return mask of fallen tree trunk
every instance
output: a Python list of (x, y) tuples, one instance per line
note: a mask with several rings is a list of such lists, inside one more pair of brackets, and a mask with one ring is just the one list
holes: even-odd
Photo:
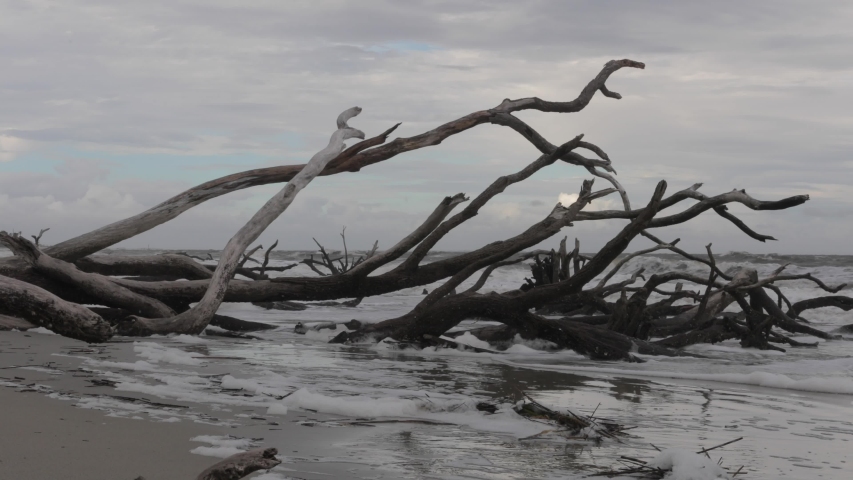
[[(664, 198), (666, 183), (661, 181), (647, 207), (634, 209), (605, 152), (597, 146), (583, 141), (581, 135), (557, 147), (512, 114), (528, 108), (545, 112), (578, 112), (599, 92), (618, 99), (604, 84), (611, 74), (623, 67), (644, 68), (643, 64), (626, 60), (609, 62), (572, 102), (550, 102), (535, 98), (506, 100), (493, 109), (475, 112), (418, 136), (385, 142), (392, 130), (343, 150), (343, 139), (365, 137), (345, 124), (359, 109), (352, 109), (341, 116), (330, 144), (306, 164), (255, 170), (213, 180), (178, 195), (141, 214), (46, 249), (45, 253), (18, 241), (15, 259), (0, 259), (0, 274), (48, 289), (57, 296), (81, 304), (108, 306), (82, 310), (118, 324), (123, 334), (199, 333), (210, 323), (246, 331), (263, 327), (214, 314), (223, 301), (249, 302), (279, 308), (308, 308), (305, 304), (292, 302), (356, 298), (340, 306), (355, 306), (362, 298), (445, 280), (405, 316), (372, 325), (351, 324), (357, 331), (342, 340), (386, 336), (418, 344), (429, 344), (467, 318), (489, 318), (505, 325), (479, 334), (503, 339), (509, 334), (543, 340), (602, 359), (634, 359), (634, 352), (670, 355), (677, 353), (661, 345), (677, 346), (738, 336), (746, 347), (773, 348), (768, 341), (800, 345), (772, 328), (819, 334), (793, 320), (802, 309), (825, 305), (819, 302), (793, 305), (773, 282), (806, 278), (832, 293), (838, 292), (809, 275), (778, 275), (742, 284), (723, 284), (715, 279), (732, 280), (716, 266), (708, 245), (708, 261), (675, 248), (678, 239), (666, 245), (647, 231), (686, 222), (711, 209), (753, 238), (763, 241), (774, 239), (755, 232), (724, 208), (727, 203), (740, 203), (753, 210), (778, 210), (800, 205), (809, 199), (805, 194), (774, 201), (760, 201), (737, 189), (711, 198), (698, 191), (700, 183)], [(446, 197), (425, 221), (391, 248), (376, 255), (377, 244), (366, 256), (350, 261), (346, 243), (340, 260), (320, 246), (323, 261), (304, 260), (320, 278), (288, 277), (268, 278), (266, 272), (287, 267), (268, 267), (270, 248), (258, 270), (243, 267), (254, 251), (247, 248), (316, 176), (355, 170), (408, 151), (433, 145), (484, 122), (511, 127), (542, 152), (542, 156), (516, 173), (499, 177), (459, 212), (450, 216), (456, 205), (469, 199), (463, 194)], [(607, 180), (614, 188), (591, 192), (592, 181), (585, 181), (577, 202), (569, 207), (558, 204), (546, 218), (517, 235), (459, 255), (422, 265), (429, 252), (449, 233), (475, 216), (490, 199), (559, 160), (585, 168), (593, 175)], [(196, 263), (188, 254), (139, 257), (88, 255), (162, 223), (211, 198), (241, 189), (276, 182), (289, 182), (228, 242), (217, 266)], [(628, 220), (630, 224), (590, 258), (580, 253), (578, 240), (570, 254), (564, 241), (537, 263), (536, 279), (516, 290), (486, 295), (476, 294), (494, 269), (523, 260), (515, 255), (551, 237), (576, 221)], [(641, 269), (624, 282), (606, 283), (631, 257), (666, 249), (711, 267), (708, 280), (676, 272), (658, 273), (645, 282)], [(625, 210), (581, 211), (589, 201), (618, 190)], [(638, 234), (658, 244), (612, 264)], [(671, 292), (658, 287), (679, 278), (707, 286), (704, 296), (681, 288), (681, 283)], [(529, 312), (556, 303), (570, 315), (552, 321)], [(660, 212), (689, 199), (697, 202), (679, 213), (662, 216)], [(455, 293), (462, 283), (483, 269), (480, 279), (467, 292)], [(735, 300), (742, 307), (744, 319), (721, 313)], [(780, 305), (771, 307), (762, 296), (764, 287), (776, 291)], [(651, 330), (671, 336), (660, 344), (647, 343)], [(409, 252), (409, 257), (388, 272), (372, 274)], [(701, 301), (696, 307), (674, 303), (685, 297)], [(592, 288), (586, 287), (610, 266), (614, 268)], [(579, 147), (593, 152), (598, 158), (586, 158), (575, 151)], [(837, 299), (824, 304), (846, 308), (846, 301)], [(780, 313), (783, 300), (794, 315)], [(619, 293), (623, 299), (614, 303), (606, 298)], [(664, 299), (650, 303), (652, 293), (663, 295)], [(236, 273), (251, 280), (232, 280)], [(641, 277), (645, 285), (632, 286)]]
[(79, 269), (85, 272), (113, 276), (139, 276), (162, 277), (175, 280), (182, 278), (192, 280), (212, 278), (213, 272), (203, 265), (186, 256), (173, 254), (164, 254), (162, 255), (138, 256), (116, 255), (94, 255), (78, 259), (74, 263)]
[(88, 309), (84, 307), (61, 299), (49, 292), (33, 285), (0, 275), (0, 313), (23, 319), (38, 326), (44, 327), (61, 335), (91, 343), (98, 343), (107, 341), (114, 334), (111, 326), (99, 316)]
[(54, 279), (71, 285), (79, 289), (108, 306), (124, 309), (136, 314), (154, 316), (173, 315), (174, 311), (160, 301), (138, 294), (116, 284), (106, 277), (99, 275), (80, 271), (73, 265), (60, 260), (54, 259), (43, 253), (33, 244), (24, 238), (11, 236), (5, 232), (0, 232), (0, 242), (4, 243), (18, 256), (40, 272)]
[[(553, 341), (559, 348), (568, 348), (596, 359), (615, 359), (634, 360), (632, 353), (637, 350), (639, 341), (618, 333), (579, 323), (550, 321), (529, 312), (530, 308), (565, 295), (579, 292), (583, 286), (605, 269), (649, 223), (657, 212), (666, 188), (666, 182), (661, 181), (658, 185), (646, 209), (569, 279), (522, 292), (483, 295), (468, 293), (440, 296), (429, 301), (429, 297), (411, 312), (403, 317), (367, 325), (354, 333), (341, 332), (333, 341), (337, 342), (358, 341), (371, 337), (378, 339), (390, 337), (398, 341), (420, 343), (425, 336), (438, 337), (468, 318), (486, 318), (500, 322), (517, 331), (523, 338)], [(590, 197), (591, 182), (585, 183), (578, 200), (568, 208), (566, 217), (559, 220), (568, 221), (577, 216)], [(446, 290), (448, 286), (458, 282), (458, 277), (439, 288)], [(652, 346), (648, 348), (659, 353), (667, 350), (661, 347)], [(429, 294), (436, 295), (436, 290)]]

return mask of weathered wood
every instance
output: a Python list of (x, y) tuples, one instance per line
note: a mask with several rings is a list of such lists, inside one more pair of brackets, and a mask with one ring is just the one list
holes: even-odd
[[(472, 293), (476, 292), (484, 286), (491, 273), (498, 268), (511, 265), (516, 264), (529, 259), (539, 254), (541, 252), (529, 252), (518, 257), (512, 259), (494, 263), (485, 268), (478, 279), (465, 293)], [(424, 292), (428, 294), (425, 288)]]
[[(600, 91), (607, 97), (618, 99), (622, 97), (607, 89), (605, 83), (612, 74), (622, 68), (645, 68), (641, 62), (624, 59), (608, 61), (595, 79), (591, 80), (575, 99), (567, 102), (549, 102), (535, 97), (515, 100), (506, 99), (497, 107), (472, 113), (414, 137), (400, 138), (376, 148), (370, 148), (383, 144), (398, 124), (374, 138), (356, 144), (338, 155), (320, 175), (329, 175), (345, 172), (356, 172), (365, 167), (394, 157), (402, 153), (439, 144), (446, 138), (485, 123), (509, 126), (520, 133), (543, 153), (549, 153), (554, 147), (523, 122), (510, 113), (532, 109), (549, 112), (572, 113), (580, 111), (587, 106), (595, 94)], [(212, 180), (179, 194), (144, 212), (50, 247), (46, 252), (55, 258), (74, 261), (144, 232), (175, 218), (191, 208), (213, 198), (249, 187), (290, 181), (305, 165), (289, 165), (247, 171)], [(595, 162), (573, 153), (562, 159), (566, 162), (590, 167), (610, 165), (602, 149), (595, 147), (590, 149), (606, 159), (601, 162)], [(11, 266), (8, 260), (0, 259), (0, 266)]]
[(63, 300), (49, 292), (31, 284), (0, 275), (0, 313), (23, 319), (38, 326), (44, 327), (64, 336), (92, 343), (106, 342), (113, 334), (111, 326), (99, 316), (82, 306)]
[(654, 343), (665, 347), (674, 348), (681, 348), (700, 343), (718, 343), (730, 339), (739, 337), (741, 333), (733, 324), (733, 323), (725, 318), (718, 318), (711, 321), (704, 327), (676, 334), (654, 342)]
[(114, 283), (108, 278), (101, 275), (83, 272), (74, 265), (51, 257), (41, 252), (34, 244), (22, 237), (14, 237), (5, 232), (0, 232), (0, 242), (5, 244), (19, 257), (45, 275), (76, 287), (95, 298), (99, 299), (104, 305), (124, 309), (142, 315), (154, 316), (173, 315), (174, 311), (169, 307), (158, 300), (141, 295)]
[[(657, 186), (648, 205), (625, 227), (613, 238), (575, 274), (564, 282), (533, 289), (519, 297), (523, 301), (526, 308), (534, 308), (562, 296), (580, 292), (582, 288), (594, 278), (605, 270), (615, 258), (625, 250), (632, 240), (644, 230), (652, 222), (660, 207), (667, 185), (666, 181), (660, 181)], [(584, 212), (578, 212), (577, 217), (581, 216)]]
[(224, 315), (215, 314), (209, 324), (226, 330), (240, 332), (252, 332), (276, 329), (279, 326), (264, 323), (244, 320)]
[(14, 329), (24, 331), (32, 328), (36, 328), (36, 325), (23, 319), (6, 315), (0, 315), (0, 331), (6, 331)]
[(227, 458), (215, 464), (201, 473), (196, 480), (238, 480), (255, 472), (261, 470), (268, 470), (282, 463), (274, 456), (278, 454), (277, 449), (273, 448), (268, 448), (264, 449), (256, 449), (234, 455)]
[(794, 333), (803, 333), (829, 340), (837, 338), (835, 335), (827, 333), (796, 321), (792, 319), (779, 308), (777, 304), (773, 301), (761, 287), (758, 287), (750, 290), (750, 297), (755, 299), (764, 309), (766, 309), (769, 315), (775, 318), (777, 326), (787, 331)]
[[(667, 336), (685, 332), (699, 327), (718, 315), (735, 301), (734, 297), (726, 291), (755, 282), (757, 278), (757, 271), (750, 268), (741, 268), (721, 290), (709, 295), (704, 312), (700, 312), (700, 306), (696, 306), (687, 311), (668, 319), (661, 319), (654, 322), (652, 334), (656, 336)], [(708, 281), (708, 285), (713, 284)]]
[(304, 304), (296, 302), (288, 301), (272, 301), (270, 302), (251, 302), (256, 306), (269, 310), (295, 311), (299, 311), (306, 310), (308, 307)]
[(185, 278), (190, 280), (203, 279), (208, 279), (212, 277), (212, 272), (203, 265), (184, 255), (172, 254), (164, 254), (160, 255), (133, 256), (123, 255), (94, 255), (76, 260), (74, 263), (81, 271), (106, 275), (131, 276), (163, 276), (175, 279)]
[(50, 228), (44, 228), (46, 229), (41, 229), (38, 235), (31, 235), (34, 240), (35, 246), (39, 246), (40, 241), (44, 233), (50, 230)]
[(544, 167), (551, 165), (564, 155), (579, 146), (583, 135), (579, 135), (547, 154), (544, 154), (521, 170), (513, 174), (499, 177), (461, 211), (442, 223), (436, 228), (421, 242), (417, 246), (403, 263), (396, 270), (410, 271), (416, 269), (418, 265), (434, 246), (446, 235), (452, 230), (478, 214), (480, 209), (495, 196), (503, 192), (508, 186), (525, 180)]
[(220, 256), (219, 263), (205, 294), (198, 303), (189, 310), (170, 318), (151, 318), (135, 317), (121, 327), (123, 332), (136, 334), (169, 333), (199, 333), (205, 328), (223, 301), (228, 284), (237, 269), (240, 257), (252, 243), (262, 234), (264, 230), (288, 208), (299, 192), (321, 173), (328, 163), (343, 151), (345, 141), (352, 138), (364, 138), (364, 133), (347, 125), (347, 121), (361, 112), (360, 107), (354, 107), (341, 113), (337, 121), (337, 129), (332, 135), (328, 145), (312, 157), (302, 170), (294, 176), (282, 190), (268, 201), (230, 240)]
[(673, 317), (664, 319), (659, 319), (653, 322), (651, 333), (652, 336), (668, 336), (683, 332), (698, 327), (720, 313), (732, 303), (734, 302), (734, 298), (725, 292), (716, 292), (709, 296), (704, 314), (699, 316), (699, 306), (693, 306), (688, 310)]
[[(484, 256), (469, 263), (442, 285), (431, 292), (416, 306), (416, 310), (422, 310), (451, 292), (464, 281), (479, 270), (493, 263), (505, 260), (512, 255), (541, 241), (554, 235), (564, 226), (569, 225), (581, 210), (585, 206), (593, 200), (612, 193), (612, 189), (595, 192), (591, 191), (593, 180), (585, 180), (577, 200), (567, 208), (559, 204), (555, 206), (550, 215), (544, 220), (510, 241), (502, 242), (496, 242), (491, 246), (503, 246), (504, 248), (489, 256)], [(580, 140), (577, 136), (573, 141), (566, 143), (562, 148), (573, 148), (573, 143)]]
[[(753, 210), (760, 211), (785, 209), (800, 205), (809, 200), (809, 195), (798, 195), (775, 201), (762, 201), (749, 196), (744, 190), (736, 190), (712, 197), (708, 197), (694, 189), (690, 188), (679, 192), (661, 202), (663, 206), (668, 208), (688, 198), (699, 200), (696, 204), (677, 214), (656, 218), (648, 224), (648, 228), (660, 228), (686, 222), (706, 211), (730, 203), (739, 203)], [(626, 219), (635, 218), (640, 215), (643, 209), (635, 210), (614, 210), (588, 211), (578, 216), (578, 221), (613, 219), (621, 218)]]
[[(653, 325), (661, 332), (680, 333), (663, 341), (672, 346), (739, 336), (744, 346), (778, 349), (771, 342), (801, 345), (772, 329), (814, 333), (781, 311), (783, 300), (791, 311), (799, 313), (773, 282), (805, 278), (830, 292), (838, 291), (809, 276), (780, 276), (781, 269), (765, 279), (723, 285), (716, 277), (732, 280), (717, 267), (709, 248), (709, 260), (697, 258), (657, 239), (646, 230), (683, 223), (712, 208), (751, 237), (763, 241), (773, 238), (758, 234), (726, 210), (726, 203), (740, 203), (753, 210), (777, 210), (803, 204), (809, 196), (801, 195), (770, 202), (754, 199), (741, 189), (711, 197), (698, 192), (700, 183), (664, 198), (666, 183), (661, 181), (646, 207), (634, 209), (604, 150), (578, 137), (557, 147), (511, 113), (529, 109), (551, 112), (575, 112), (585, 107), (597, 91), (616, 99), (620, 97), (604, 86), (609, 75), (623, 67), (643, 68), (641, 63), (626, 60), (611, 62), (572, 102), (550, 102), (537, 98), (507, 100), (492, 109), (476, 112), (414, 137), (385, 142), (391, 130), (344, 150), (345, 138), (364, 138), (364, 134), (347, 126), (347, 119), (358, 113), (358, 108), (342, 113), (330, 144), (306, 164), (245, 172), (207, 183), (179, 195), (142, 214), (48, 249), (60, 258), (52, 259), (30, 244), (18, 245), (20, 259), (0, 260), (0, 274), (46, 286), (79, 303), (97, 303), (119, 308), (93, 307), (85, 311), (121, 324), (121, 333), (140, 335), (155, 333), (198, 333), (210, 322), (223, 321), (214, 314), (223, 301), (248, 301), (267, 306), (306, 307), (289, 300), (327, 300), (356, 298), (340, 306), (355, 306), (362, 298), (446, 279), (405, 316), (370, 325), (355, 325), (355, 335), (341, 334), (340, 340), (388, 336), (407, 342), (428, 344), (466, 318), (489, 318), (505, 325), (489, 331), (494, 339), (512, 332), (525, 338), (550, 340), (559, 348), (570, 348), (598, 359), (634, 359), (632, 352), (672, 355), (671, 349), (645, 342)], [(422, 225), (387, 251), (376, 255), (377, 243), (368, 254), (351, 262), (344, 234), (344, 257), (334, 258), (321, 246), (322, 262), (305, 261), (321, 278), (282, 277), (267, 279), (270, 248), (256, 271), (242, 267), (252, 254), (245, 251), (288, 206), (299, 191), (317, 176), (352, 171), (408, 151), (438, 144), (444, 139), (483, 123), (509, 126), (544, 154), (519, 172), (499, 178), (457, 214), (449, 216), (455, 205), (468, 199), (462, 194), (446, 198)], [(202, 265), (185, 256), (172, 259), (90, 259), (80, 257), (166, 221), (208, 199), (231, 191), (275, 181), (289, 182), (228, 242), (217, 267)], [(555, 207), (548, 217), (515, 236), (464, 254), (421, 265), (427, 254), (448, 233), (473, 217), (495, 196), (557, 160), (586, 168), (593, 175), (607, 180), (614, 188), (592, 193), (590, 181), (585, 181), (577, 203)], [(572, 222), (627, 218), (630, 222), (593, 257), (580, 256), (578, 239), (572, 252), (567, 254), (566, 238), (542, 258), (535, 256), (534, 281), (513, 292), (476, 294), (494, 269), (520, 260), (510, 258), (557, 233)], [(659, 244), (634, 255), (667, 249), (710, 266), (707, 279), (675, 272), (653, 275), (647, 282), (638, 270), (629, 280), (607, 285), (609, 279), (630, 257), (616, 264), (597, 287), (584, 289), (597, 276), (603, 273), (638, 234)], [(619, 191), (625, 211), (581, 211), (593, 199)], [(559, 301), (575, 316), (551, 321), (529, 311)], [(687, 290), (666, 291), (657, 287), (672, 280), (686, 280), (706, 285), (704, 296)], [(380, 275), (369, 274), (412, 251), (402, 265)], [(479, 281), (465, 293), (455, 293), (461, 283), (482, 269)], [(676, 214), (661, 215), (662, 211), (689, 199), (697, 203)], [(734, 300), (744, 310), (742, 318), (720, 312)], [(683, 297), (701, 301), (697, 308), (673, 303)], [(768, 298), (763, 288), (777, 291), (778, 305)], [(584, 158), (576, 149), (592, 151), (599, 158)], [(664, 300), (648, 303), (651, 293), (663, 294)], [(107, 278), (100, 273), (138, 277), (134, 279)], [(613, 304), (607, 296), (621, 292), (622, 298)], [(235, 273), (247, 276), (252, 282), (233, 280)], [(149, 281), (157, 278), (190, 280), (186, 282)], [(76, 259), (80, 269), (62, 261)], [(632, 285), (639, 277), (646, 282), (640, 286)], [(326, 266), (330, 274), (319, 271), (318, 265)], [(233, 319), (241, 329), (248, 323)]]
[(445, 197), (438, 206), (420, 226), (388, 250), (372, 256), (345, 273), (351, 276), (366, 276), (378, 268), (395, 260), (418, 244), (429, 234), (436, 229), (441, 222), (447, 217), (457, 205), (469, 200), (462, 192), (451, 197)]
[(787, 315), (792, 318), (798, 318), (803, 311), (810, 309), (832, 307), (838, 308), (844, 311), (850, 311), (853, 307), (853, 298), (845, 296), (834, 295), (804, 300), (794, 303), (788, 310)]
[[(569, 348), (597, 359), (634, 359), (632, 353), (641, 341), (613, 332), (580, 323), (559, 324), (530, 313), (529, 309), (537, 304), (571, 293), (577, 293), (590, 280), (599, 274), (625, 249), (630, 242), (656, 214), (667, 183), (660, 181), (645, 211), (628, 225), (578, 272), (567, 280), (527, 291), (484, 295), (471, 294), (453, 295), (440, 295), (431, 302), (421, 302), (418, 307), (405, 316), (365, 326), (355, 334), (341, 333), (332, 341), (341, 342), (363, 339), (368, 336), (391, 337), (397, 340), (417, 342), (425, 335), (438, 336), (457, 325), (466, 318), (488, 318), (502, 323), (517, 330), (525, 338), (537, 338), (552, 341), (562, 348)], [(554, 223), (559, 223), (565, 216), (571, 218), (579, 213), (593, 195), (591, 191), (591, 182), (586, 181), (578, 200), (568, 208), (559, 206), (554, 209), (560, 214), (547, 217)], [(649, 351), (666, 352), (665, 348), (642, 343)], [(438, 288), (446, 290), (454, 282), (448, 282)]]
[[(424, 265), (417, 265), (413, 258), (429, 236), (404, 263), (390, 271), (378, 276), (371, 276), (357, 281), (345, 275), (326, 278), (279, 278), (268, 281), (250, 282), (232, 281), (226, 296), (226, 301), (321, 300), (378, 295), (399, 289), (425, 285), (454, 275), (467, 265), (481, 258), (494, 255), (501, 250), (514, 247), (511, 240), (490, 244), (476, 250)], [(193, 302), (199, 300), (207, 289), (208, 282), (201, 280), (182, 282), (135, 282), (126, 280), (115, 281), (139, 293), (163, 300), (170, 299)], [(668, 198), (670, 206), (689, 197), (681, 191)], [(625, 212), (615, 212), (619, 217), (634, 218), (642, 213), (644, 209), (632, 210), (628, 216)], [(431, 235), (439, 231), (449, 222), (457, 223), (453, 220), (464, 212), (460, 212), (443, 223)], [(701, 207), (709, 210), (713, 205), (709, 201)], [(581, 211), (576, 218), (581, 218), (590, 212)], [(416, 254), (424, 257), (429, 249)], [(734, 201), (730, 195), (721, 201)], [(717, 272), (723, 278), (731, 278), (725, 275)], [(543, 236), (539, 241), (545, 240), (549, 236)]]

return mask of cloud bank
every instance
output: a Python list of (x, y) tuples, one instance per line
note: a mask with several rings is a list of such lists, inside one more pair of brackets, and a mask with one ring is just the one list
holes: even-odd
[[(853, 6), (848, 2), (669, 2), (665, 1), (395, 2), (370, 1), (252, 2), (156, 0), (132, 3), (100, 1), (8, 1), (0, 3), (0, 58), (4, 66), (0, 91), (0, 228), (28, 233), (51, 226), (43, 241), (54, 243), (143, 210), (197, 183), (248, 168), (303, 162), (326, 144), (338, 112), (357, 104), (365, 111), (351, 123), (371, 135), (403, 121), (396, 134), (407, 137), (509, 98), (536, 96), (557, 101), (573, 98), (610, 58), (630, 58), (647, 63), (646, 71), (618, 71), (608, 85), (624, 97), (619, 101), (597, 96), (585, 111), (568, 115), (523, 112), (520, 116), (555, 144), (581, 133), (609, 153), (635, 204), (645, 202), (659, 179), (668, 179), (671, 192), (702, 181), (707, 195), (744, 187), (755, 197), (771, 199), (808, 192), (813, 200), (790, 212), (752, 212), (732, 207), (754, 229), (781, 239), (767, 246), (753, 241), (711, 213), (660, 234), (698, 252), (710, 240), (718, 251), (852, 254), (853, 206), (849, 193), (853, 151), (853, 56), (849, 55)], [(317, 179), (260, 240), (280, 239), (281, 248), (312, 248), (311, 236), (334, 242), (343, 224), (354, 247), (367, 248), (377, 237), (386, 248), (422, 221), (444, 196), (462, 192), (474, 196), (500, 175), (515, 172), (538, 156), (527, 142), (501, 126), (479, 126), (436, 147), (410, 153), (357, 173)], [(444, 249), (467, 249), (516, 234), (548, 213), (557, 201), (577, 191), (587, 172), (565, 164), (551, 167), (497, 197), (476, 219), (438, 245)], [(271, 185), (217, 199), (122, 245), (128, 247), (219, 248), (277, 188)], [(592, 250), (623, 224), (577, 225), (564, 231)]]

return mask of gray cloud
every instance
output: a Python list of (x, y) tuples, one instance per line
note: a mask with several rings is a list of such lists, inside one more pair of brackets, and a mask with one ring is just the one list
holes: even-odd
[[(255, 167), (304, 161), (325, 144), (338, 111), (359, 104), (365, 112), (352, 122), (371, 134), (402, 120), (399, 136), (409, 136), (508, 98), (535, 95), (554, 100), (572, 98), (609, 58), (631, 57), (648, 63), (645, 71), (619, 71), (608, 85), (625, 96), (620, 102), (598, 96), (583, 113), (564, 115), (524, 112), (521, 116), (555, 144), (582, 133), (609, 153), (635, 203), (643, 204), (659, 179), (667, 178), (673, 191), (701, 181), (708, 195), (740, 187), (765, 198), (811, 193), (809, 205), (791, 212), (745, 212), (742, 217), (755, 228), (784, 240), (774, 245), (757, 244), (711, 214), (668, 232), (696, 251), (711, 240), (719, 250), (850, 253), (848, 212), (853, 210), (847, 177), (853, 164), (849, 106), (853, 101), (853, 56), (849, 55), (853, 6), (843, 1), (803, 2), (547, 1), (302, 2), (156, 1), (131, 3), (100, 1), (37, 1), (7, 1), (0, 4), (0, 56), (5, 70), (0, 82), (0, 227), (35, 231), (48, 225), (57, 241), (140, 211), (192, 185), (224, 173)], [(413, 152), (357, 173), (318, 179), (274, 226), (287, 248), (311, 248), (310, 236), (332, 236), (346, 223), (352, 240), (365, 246), (377, 236), (386, 247), (422, 220), (446, 194), (479, 192), (498, 176), (516, 171), (538, 155), (530, 145), (508, 129), (484, 125), (425, 151)], [(519, 232), (548, 213), (560, 193), (574, 193), (586, 171), (557, 164), (500, 196), (463, 230), (445, 240), (440, 248), (466, 249)], [(276, 188), (265, 187), (220, 199), (126, 244), (218, 248)], [(621, 224), (576, 226), (567, 231), (592, 246), (603, 241)]]

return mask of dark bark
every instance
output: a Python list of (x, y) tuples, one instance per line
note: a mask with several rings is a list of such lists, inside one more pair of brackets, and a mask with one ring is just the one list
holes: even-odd
[(704, 325), (700, 325), (692, 330), (674, 335), (658, 341), (654, 342), (659, 345), (672, 348), (683, 348), (687, 346), (702, 343), (718, 343), (730, 339), (739, 337), (743, 334), (743, 330), (738, 328), (731, 320), (725, 317), (707, 320)]
[[(643, 68), (643, 63), (623, 60), (608, 62), (574, 101), (556, 103), (536, 98), (505, 100), (495, 108), (475, 112), (417, 136), (385, 142), (394, 128), (342, 151), (344, 137), (364, 136), (345, 124), (356, 108), (342, 114), (332, 141), (307, 164), (253, 170), (210, 181), (180, 194), (143, 213), (41, 251), (23, 239), (6, 236), (20, 258), (0, 260), (0, 275), (6, 290), (21, 300), (5, 313), (27, 319), (60, 315), (60, 329), (80, 338), (106, 338), (113, 333), (102, 328), (109, 320), (124, 334), (199, 333), (209, 323), (240, 332), (275, 327), (214, 314), (222, 301), (251, 302), (266, 308), (303, 309), (309, 306), (292, 301), (323, 301), (354, 298), (334, 305), (353, 307), (366, 297), (445, 280), (444, 284), (431, 290), (413, 311), (401, 317), (370, 325), (348, 324), (356, 333), (339, 335), (338, 341), (386, 337), (418, 345), (451, 345), (439, 337), (467, 318), (491, 319), (504, 325), (473, 330), (476, 336), (507, 345), (515, 336), (549, 341), (559, 348), (570, 348), (596, 359), (634, 360), (634, 352), (675, 356), (671, 348), (738, 337), (744, 346), (779, 349), (773, 343), (803, 346), (774, 329), (834, 338), (795, 320), (804, 309), (832, 306), (849, 310), (853, 304), (848, 297), (830, 297), (791, 304), (773, 282), (806, 278), (832, 294), (844, 287), (829, 287), (810, 275), (780, 275), (781, 269), (765, 279), (730, 277), (718, 268), (708, 245), (708, 259), (696, 257), (658, 239), (647, 230), (683, 223), (711, 209), (754, 239), (765, 241), (775, 238), (757, 233), (728, 211), (726, 204), (739, 203), (753, 210), (779, 210), (802, 204), (809, 198), (803, 194), (776, 201), (760, 201), (737, 189), (711, 198), (699, 192), (700, 183), (665, 197), (666, 182), (660, 182), (647, 206), (633, 210), (605, 151), (578, 137), (557, 147), (512, 113), (524, 110), (570, 113), (582, 110), (598, 91), (611, 98), (621, 98), (604, 85), (611, 74), (624, 67)], [(367, 255), (351, 262), (344, 237), (344, 257), (334, 258), (320, 245), (322, 260), (305, 262), (320, 275), (316, 278), (280, 277), (269, 280), (267, 272), (291, 267), (269, 267), (269, 248), (259, 268), (247, 268), (249, 246), (315, 176), (352, 172), (409, 151), (438, 144), (448, 137), (485, 123), (509, 127), (529, 141), (543, 155), (518, 172), (498, 178), (456, 215), (449, 216), (456, 205), (469, 199), (463, 194), (445, 198), (422, 224), (386, 252), (376, 253), (377, 244)], [(424, 257), (448, 234), (475, 216), (490, 199), (558, 160), (586, 168), (590, 174), (607, 180), (614, 188), (592, 193), (592, 181), (585, 181), (577, 202), (567, 207), (558, 204), (546, 218), (517, 235), (453, 257), (422, 265)], [(134, 257), (90, 254), (159, 225), (212, 198), (244, 188), (278, 182), (289, 183), (232, 238), (216, 266), (198, 264), (187, 254)], [(579, 241), (569, 253), (564, 238), (558, 248), (536, 257), (532, 281), (517, 290), (483, 295), (478, 293), (494, 269), (531, 258), (535, 253), (518, 255), (577, 221), (627, 219), (630, 223), (592, 257), (581, 256)], [(608, 281), (631, 257), (666, 249), (709, 266), (709, 274), (703, 278), (672, 272), (643, 277), (641, 268), (628, 280), (607, 285)], [(619, 191), (625, 211), (581, 211), (591, 200)], [(658, 244), (613, 263), (638, 234)], [(678, 279), (705, 285), (704, 294), (683, 290), (680, 283), (670, 292), (660, 286)], [(529, 310), (569, 312), (566, 318), (551, 321)], [(697, 203), (678, 213), (663, 216), (660, 212), (691, 199)], [(461, 283), (482, 270), (479, 280), (468, 291), (456, 294)], [(371, 273), (411, 252), (398, 267), (376, 276)], [(734, 301), (742, 308), (741, 317), (721, 312)], [(673, 305), (684, 297), (699, 301), (699, 306)], [(56, 296), (82, 304), (107, 305), (88, 309), (59, 300)], [(645, 341), (652, 334), (670, 336), (656, 344)], [(592, 289), (589, 282), (610, 268), (610, 272)], [(780, 299), (776, 305), (763, 290), (773, 289)], [(577, 149), (590, 150), (598, 158), (585, 158)], [(664, 295), (664, 300), (649, 303), (652, 294)], [(616, 303), (606, 300), (612, 294), (622, 294)], [(251, 280), (234, 280), (236, 274)], [(646, 283), (633, 286), (639, 277)], [(780, 309), (787, 302), (788, 315)]]
[(196, 480), (238, 480), (255, 472), (261, 470), (268, 470), (282, 463), (274, 456), (278, 454), (276, 448), (268, 448), (266, 449), (256, 449), (234, 455), (219, 462), (207, 469), (198, 476)]
[(160, 301), (140, 295), (116, 284), (107, 277), (101, 275), (83, 272), (79, 270), (72, 264), (60, 260), (54, 259), (43, 253), (32, 243), (22, 237), (15, 237), (0, 231), (0, 242), (4, 243), (17, 255), (41, 273), (58, 281), (69, 284), (98, 299), (99, 303), (109, 306), (124, 309), (138, 314), (151, 316), (166, 315), (173, 315), (174, 311)]
[(850, 311), (853, 307), (853, 298), (845, 296), (835, 295), (831, 296), (819, 297), (801, 301), (794, 303), (788, 311), (787, 316), (791, 318), (798, 318), (802, 312), (806, 310), (820, 308), (833, 307), (838, 308), (844, 311)]
[[(423, 305), (402, 317), (366, 326), (355, 335), (341, 334), (335, 341), (359, 340), (370, 336), (391, 337), (399, 341), (419, 343), (424, 335), (439, 336), (457, 325), (466, 318), (486, 318), (497, 321), (517, 330), (522, 337), (530, 339), (538, 338), (553, 342), (560, 348), (569, 348), (597, 359), (633, 359), (631, 352), (635, 350), (638, 342), (626, 336), (580, 323), (550, 321), (530, 313), (529, 309), (535, 305), (579, 290), (612, 262), (655, 215), (665, 192), (666, 182), (660, 182), (647, 208), (600, 251), (579, 271), (572, 277), (562, 282), (541, 287), (525, 292), (510, 292), (506, 294), (479, 295), (475, 293), (443, 296)], [(582, 206), (586, 203), (582, 194), (574, 206)], [(662, 348), (651, 346), (649, 349), (666, 350)], [(572, 215), (573, 218), (581, 209), (577, 208)], [(591, 191), (588, 185), (583, 191)]]
[(22, 319), (39, 326), (44, 327), (61, 335), (91, 343), (98, 343), (107, 341), (113, 334), (111, 326), (99, 316), (88, 309), (79, 305), (65, 301), (47, 291), (33, 285), (0, 275), (0, 313)]
[(109, 255), (94, 255), (76, 260), (74, 263), (81, 271), (112, 276), (139, 276), (162, 277), (173, 279), (178, 279), (182, 278), (191, 280), (208, 279), (212, 277), (212, 273), (208, 268), (189, 257), (175, 254), (165, 254), (161, 255), (141, 256)]
[(218, 327), (226, 330), (238, 332), (252, 332), (276, 329), (278, 326), (274, 325), (258, 322), (244, 320), (224, 315), (215, 314), (209, 325)]

